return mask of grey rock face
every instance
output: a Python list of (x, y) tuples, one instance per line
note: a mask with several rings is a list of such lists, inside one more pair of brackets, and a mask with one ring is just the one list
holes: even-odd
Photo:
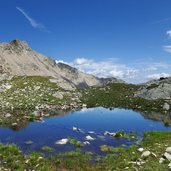
[[(171, 77), (167, 78), (154, 81), (151, 81), (147, 83), (140, 89), (135, 93), (135, 96), (138, 96), (142, 98), (151, 100), (160, 99), (171, 99)], [(168, 106), (167, 107), (168, 109)]]
[(164, 103), (163, 109), (165, 110), (169, 110), (170, 109), (170, 105), (168, 103)]

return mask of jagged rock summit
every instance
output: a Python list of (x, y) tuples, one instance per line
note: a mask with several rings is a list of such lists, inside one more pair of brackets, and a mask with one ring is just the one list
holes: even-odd
[(10, 76), (48, 76), (52, 77), (51, 81), (56, 83), (63, 88), (68, 89), (72, 89), (78, 87), (94, 86), (98, 86), (104, 84), (104, 80), (96, 77), (92, 75), (81, 72), (74, 68), (65, 64), (61, 63), (57, 63), (53, 60), (52, 59), (37, 52), (31, 49), (26, 42), (18, 40), (14, 40), (9, 43), (0, 43), (0, 80), (1, 80)]

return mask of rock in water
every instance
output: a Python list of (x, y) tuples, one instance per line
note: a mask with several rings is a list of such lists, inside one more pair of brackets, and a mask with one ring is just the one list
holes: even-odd
[(88, 135), (88, 136), (85, 137), (86, 140), (94, 140), (96, 139), (92, 137)]
[(66, 138), (59, 140), (55, 142), (55, 144), (60, 145), (64, 145), (68, 143), (68, 139)]

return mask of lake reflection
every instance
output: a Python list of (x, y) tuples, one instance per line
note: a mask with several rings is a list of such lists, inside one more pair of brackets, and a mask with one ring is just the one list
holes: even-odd
[[(105, 131), (114, 132), (121, 130), (123, 130), (128, 133), (131, 131), (136, 131), (140, 137), (144, 131), (157, 130), (171, 130), (171, 127), (165, 128), (162, 122), (156, 120), (163, 120), (162, 115), (158, 114), (157, 115), (153, 114), (150, 115), (152, 119), (154, 117), (155, 120), (147, 119), (148, 114), (142, 114), (135, 112), (131, 110), (119, 109), (109, 110), (104, 108), (98, 107), (100, 108), (83, 109), (80, 111), (72, 112), (68, 114), (44, 119), (44, 122), (34, 122), (27, 125), (27, 127), (17, 131), (15, 131), (9, 128), (0, 128), (0, 141), (3, 143), (14, 143), (20, 146), (23, 151), (27, 153), (33, 150), (42, 152), (41, 148), (46, 145), (51, 147), (55, 149), (55, 152), (60, 152), (69, 151), (75, 149), (74, 145), (69, 144), (63, 145), (56, 145), (55, 142), (60, 139), (69, 137), (77, 139), (81, 141), (81, 142), (85, 141), (85, 136), (87, 136), (89, 131), (93, 131), (96, 133), (90, 135), (97, 140), (90, 141), (90, 145), (84, 146), (81, 150), (91, 151), (99, 154), (100, 152), (99, 146), (105, 144), (107, 145), (118, 146), (122, 144), (129, 145), (135, 142), (127, 139), (123, 139), (117, 140), (112, 137), (107, 136), (103, 136)], [(77, 132), (72, 130), (73, 126), (77, 127), (83, 130), (83, 132)], [(26, 145), (25, 142), (30, 140), (34, 143), (30, 145)], [(160, 119), (155, 119), (158, 115)], [(169, 116), (166, 117), (169, 118)]]

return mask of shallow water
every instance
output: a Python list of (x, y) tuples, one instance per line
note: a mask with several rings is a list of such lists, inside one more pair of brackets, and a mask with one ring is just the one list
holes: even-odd
[[(107, 145), (118, 146), (123, 144), (128, 145), (135, 143), (135, 141), (124, 139), (117, 140), (114, 138), (109, 136), (104, 136), (104, 133), (105, 131), (114, 132), (121, 130), (123, 130), (128, 133), (131, 131), (136, 131), (140, 137), (144, 131), (159, 130), (171, 130), (171, 127), (165, 128), (162, 122), (156, 121), (150, 119), (144, 118), (144, 116), (137, 112), (131, 110), (119, 109), (109, 110), (104, 108), (98, 107), (100, 108), (83, 109), (80, 111), (73, 112), (62, 116), (58, 116), (44, 119), (44, 122), (34, 122), (29, 124), (26, 128), (16, 131), (9, 128), (0, 128), (0, 141), (3, 143), (15, 143), (26, 153), (34, 150), (42, 152), (41, 149), (44, 146), (49, 146), (55, 149), (55, 152), (62, 152), (69, 151), (75, 149), (74, 145), (69, 144), (63, 145), (56, 145), (55, 142), (60, 139), (69, 137), (74, 138), (81, 141), (81, 142), (85, 141), (85, 136), (90, 135), (97, 140), (92, 141), (88, 141), (92, 144), (83, 147), (82, 150), (85, 151), (90, 151), (95, 153), (100, 154), (100, 146), (105, 144)], [(72, 131), (73, 126), (80, 128), (83, 132)], [(34, 143), (30, 145), (26, 145), (25, 142), (30, 140)], [(96, 134), (88, 134), (89, 131), (94, 131)], [(103, 137), (99, 138), (100, 135), (105, 137)]]

